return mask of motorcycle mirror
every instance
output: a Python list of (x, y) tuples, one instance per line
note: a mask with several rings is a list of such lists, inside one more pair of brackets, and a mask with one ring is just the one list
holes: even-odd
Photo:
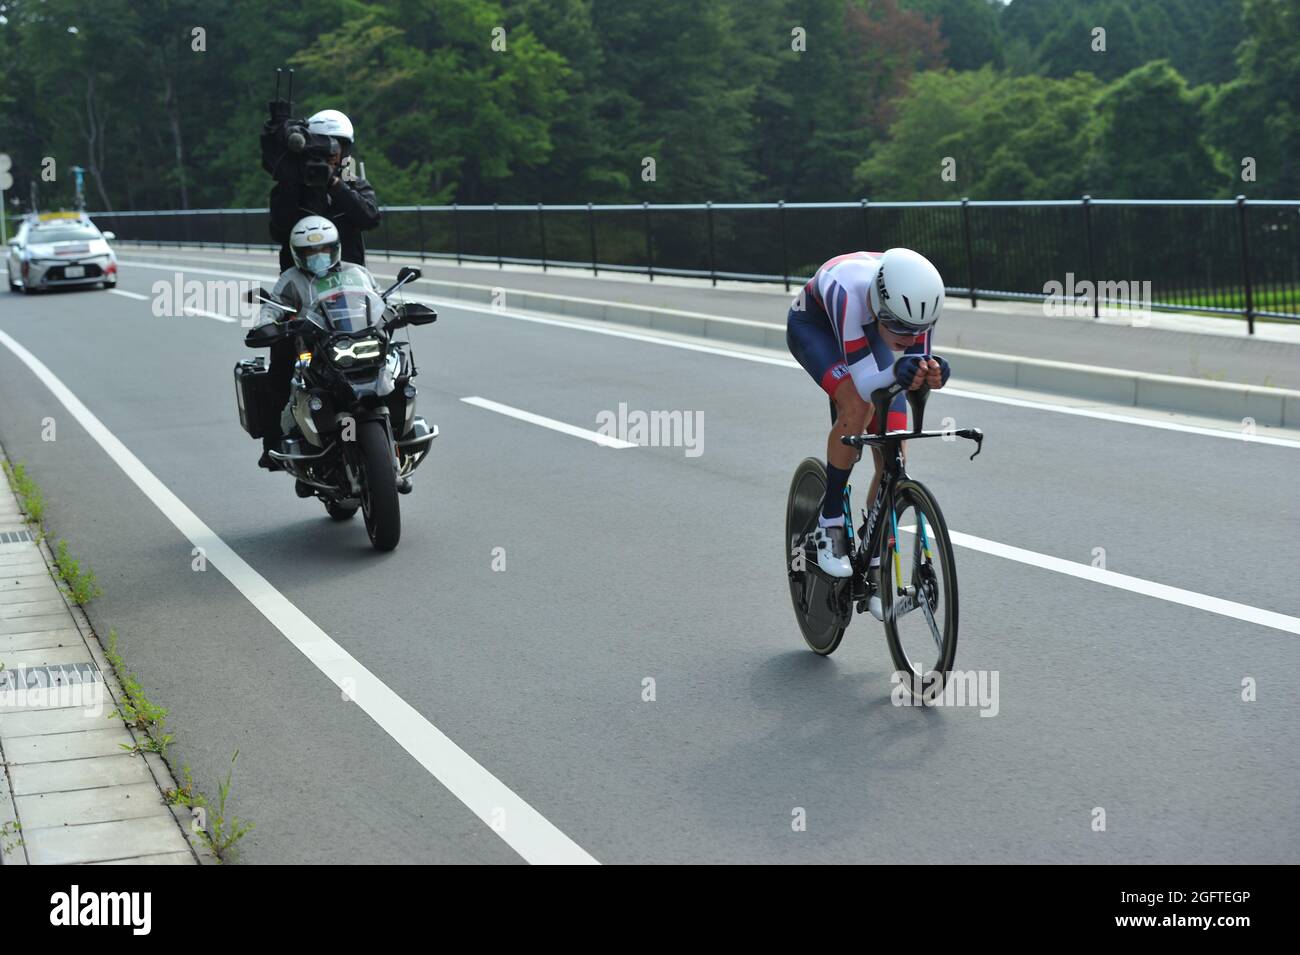
[(406, 324), (417, 325), (426, 325), (435, 322), (438, 316), (435, 310), (421, 303), (415, 302), (405, 303), (402, 309), (402, 315)]
[(419, 279), (422, 275), (421, 270), (417, 268), (408, 266), (401, 269), (397, 275), (397, 282), (402, 283)]

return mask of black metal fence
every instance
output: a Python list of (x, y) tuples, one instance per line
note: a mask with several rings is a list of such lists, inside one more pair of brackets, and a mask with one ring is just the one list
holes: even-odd
[[(977, 302), (980, 297), (1044, 300), (1058, 285), (1098, 313), (1103, 302), (1162, 309), (1242, 315), (1252, 333), (1256, 316), (1300, 321), (1300, 201), (1226, 200), (1082, 200), (1000, 201), (591, 205), (385, 206), (382, 226), (366, 238), (372, 253), (427, 259), (538, 265), (705, 278), (803, 283), (825, 259), (851, 249), (879, 250), (900, 245), (918, 249), (934, 261), (955, 293)], [(92, 213), (101, 228), (115, 231), (119, 239), (147, 244), (261, 248), (270, 246), (265, 208)]]

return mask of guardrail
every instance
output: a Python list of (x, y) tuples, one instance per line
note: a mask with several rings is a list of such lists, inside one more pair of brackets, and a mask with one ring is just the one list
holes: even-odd
[[(1078, 200), (999, 201), (768, 203), (387, 206), (379, 229), (367, 236), (372, 253), (428, 259), (566, 267), (604, 271), (752, 281), (803, 283), (824, 260), (849, 249), (881, 249), (902, 244), (925, 252), (950, 282), (949, 290), (977, 304), (979, 298), (1044, 300), (1056, 286), (1097, 315), (1103, 304), (1243, 316), (1252, 335), (1257, 317), (1300, 321), (1300, 200), (1115, 200), (1084, 197)], [(268, 245), (267, 209), (199, 209), (91, 213), (100, 226), (126, 240), (144, 243), (254, 248)]]

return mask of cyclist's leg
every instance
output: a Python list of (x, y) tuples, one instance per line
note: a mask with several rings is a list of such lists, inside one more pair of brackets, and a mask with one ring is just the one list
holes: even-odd
[[(894, 398), (888, 411), (886, 427), (887, 431), (895, 431), (906, 430), (908, 426), (907, 415), (907, 404), (905, 394), (901, 393)], [(879, 486), (883, 469), (883, 457), (879, 449), (873, 448), (874, 474), (865, 500), (868, 507), (874, 499)], [(901, 452), (905, 462), (907, 442), (901, 442)], [(873, 416), (873, 409), (868, 408), (869, 414)]]

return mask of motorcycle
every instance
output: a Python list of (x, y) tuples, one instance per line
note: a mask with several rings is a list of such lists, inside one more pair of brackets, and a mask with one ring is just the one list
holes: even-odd
[[(411, 475), (426, 457), (439, 429), (415, 414), (417, 390), (411, 380), (418, 374), (409, 342), (395, 342), (393, 332), (404, 326), (436, 322), (437, 312), (421, 303), (390, 304), (388, 298), (422, 273), (408, 266), (399, 272), (396, 284), (383, 291), (343, 287), (320, 296), (301, 312), (264, 289), (249, 290), (248, 301), (266, 303), (295, 317), (253, 328), (245, 337), (247, 347), (264, 348), (292, 339), (298, 356), (283, 417), (285, 438), (268, 454), (295, 478), (298, 497), (321, 499), (331, 519), (350, 520), (360, 508), (371, 544), (378, 551), (392, 551), (400, 541), (401, 523), (398, 495), (412, 491)], [(239, 361), (235, 367), (236, 394), (241, 424), (251, 437), (262, 438), (269, 409), (267, 359), (262, 357)]]

